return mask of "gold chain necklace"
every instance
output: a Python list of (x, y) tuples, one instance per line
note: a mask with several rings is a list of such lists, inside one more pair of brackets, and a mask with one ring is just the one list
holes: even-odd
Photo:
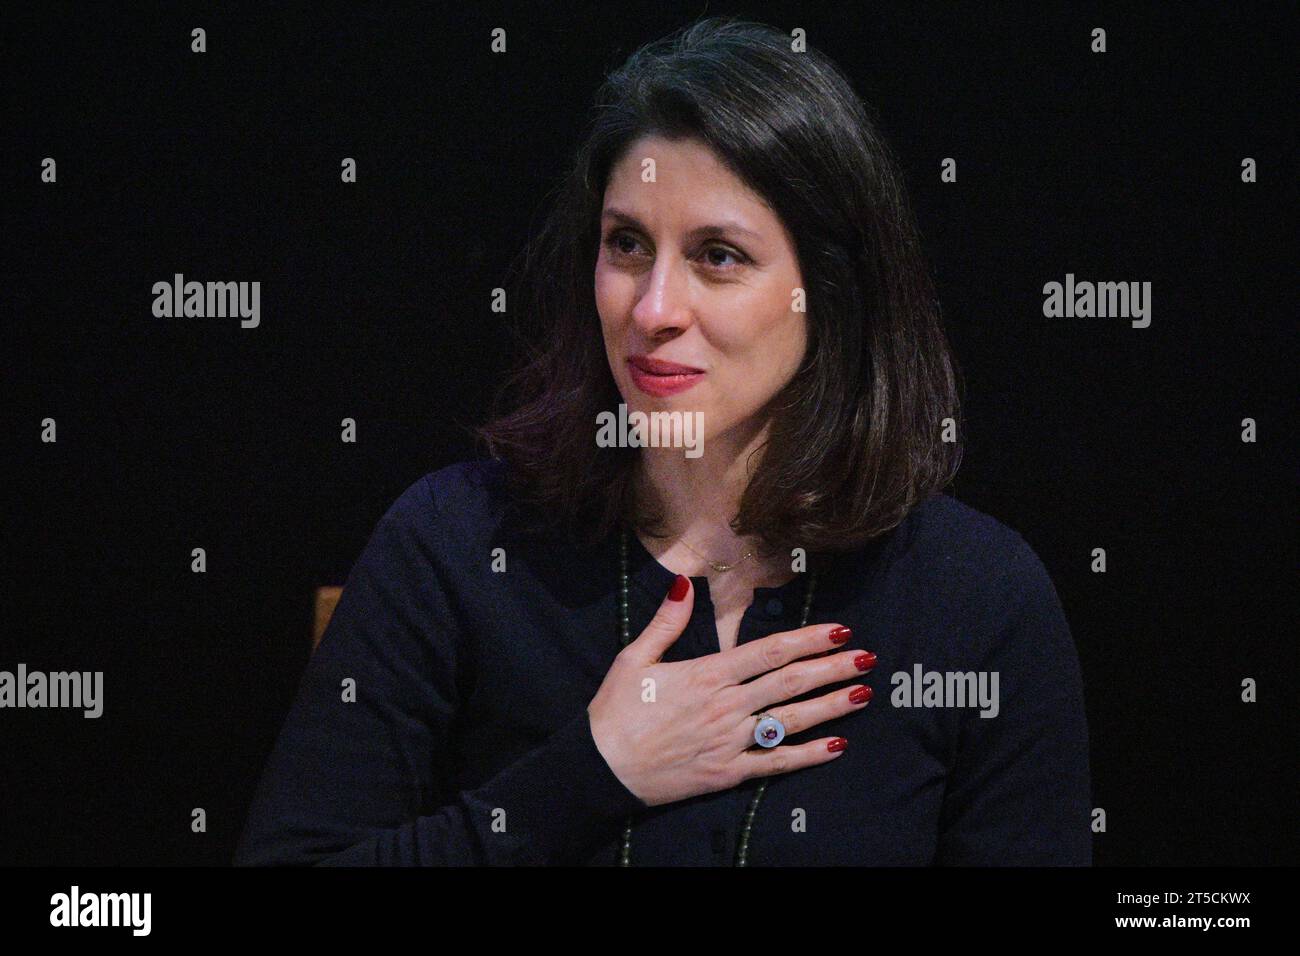
[[(619, 533), (620, 551), (619, 627), (621, 647), (626, 647), (631, 639), (629, 616), (629, 588), (628, 531), (625, 526)], [(768, 777), (761, 777), (743, 819), (738, 841), (734, 865), (739, 867), (748, 866), (748, 856), (753, 824), (760, 802), (768, 786)], [(629, 816), (625, 820), (617, 862), (620, 867), (631, 866), (631, 838), (633, 817)], [(804, 628), (807, 624), (817, 581), (817, 568), (811, 567), (808, 572), (808, 582), (799, 626)]]
[(724, 572), (733, 569), (754, 555), (754, 551), (750, 550), (737, 561), (732, 564), (717, 563), (701, 554), (692, 547), (684, 539), (680, 538), (678, 540), (691, 551), (711, 566), (716, 572)]

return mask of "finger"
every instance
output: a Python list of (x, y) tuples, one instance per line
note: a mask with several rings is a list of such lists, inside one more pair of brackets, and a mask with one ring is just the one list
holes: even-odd
[(657, 663), (666, 651), (680, 636), (690, 619), (693, 606), (694, 590), (690, 579), (682, 575), (678, 575), (655, 615), (640, 635), (625, 648), (623, 653), (646, 665)]
[(719, 654), (718, 665), (731, 683), (738, 684), (748, 679), (783, 666), (797, 659), (835, 649), (851, 638), (851, 630), (835, 623), (813, 625), (775, 634), (739, 645)]
[(835, 759), (844, 752), (844, 746), (835, 752), (829, 749), (833, 742), (842, 742), (847, 746), (847, 740), (842, 737), (827, 737), (797, 745), (782, 745), (769, 749), (755, 748), (745, 751), (737, 757), (736, 768), (744, 780), (762, 776), (772, 776), (828, 762)]
[[(872, 687), (862, 684), (858, 684), (851, 687), (842, 688), (808, 701), (767, 708), (760, 712), (775, 717), (784, 726), (786, 737), (792, 736), (824, 722), (841, 717), (866, 707), (873, 695)], [(755, 714), (749, 716), (737, 730), (736, 741), (740, 748), (758, 746), (753, 736), (759, 717)], [(852, 698), (859, 691), (860, 701)]]
[(876, 657), (872, 652), (854, 649), (823, 657), (794, 662), (728, 691), (739, 695), (743, 709), (751, 713), (791, 700), (817, 688), (835, 682), (860, 678), (875, 666)]

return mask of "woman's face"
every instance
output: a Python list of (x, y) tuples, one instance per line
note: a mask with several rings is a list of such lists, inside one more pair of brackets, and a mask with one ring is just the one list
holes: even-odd
[[(702, 141), (645, 137), (635, 142), (611, 171), (603, 202), (600, 249), (595, 270), (595, 296), (610, 368), (629, 411), (701, 412), (705, 438), (721, 435), (738, 426), (762, 427), (759, 416), (767, 402), (791, 379), (803, 359), (806, 343), (806, 313), (794, 310), (794, 291), (803, 287), (793, 242), (775, 213), (721, 163)], [(654, 375), (657, 360), (699, 370), (689, 375)], [(653, 181), (644, 173), (653, 158)]]

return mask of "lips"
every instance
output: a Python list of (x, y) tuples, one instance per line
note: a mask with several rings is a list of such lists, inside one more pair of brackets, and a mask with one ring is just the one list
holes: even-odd
[(647, 356), (636, 355), (628, 359), (629, 364), (649, 374), (656, 375), (678, 375), (702, 373), (701, 369), (659, 359), (651, 358)]
[(664, 397), (682, 392), (692, 387), (700, 381), (706, 373), (702, 370), (679, 364), (642, 356), (634, 356), (626, 360), (635, 385), (644, 393), (654, 397)]

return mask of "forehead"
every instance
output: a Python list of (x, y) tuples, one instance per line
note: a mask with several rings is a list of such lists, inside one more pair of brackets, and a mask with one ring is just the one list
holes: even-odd
[(605, 194), (605, 205), (609, 206), (615, 197), (624, 200), (688, 199), (697, 202), (714, 199), (738, 206), (766, 208), (766, 202), (729, 169), (719, 156), (705, 143), (697, 139), (670, 139), (660, 136), (646, 136), (633, 141), (611, 168)]

